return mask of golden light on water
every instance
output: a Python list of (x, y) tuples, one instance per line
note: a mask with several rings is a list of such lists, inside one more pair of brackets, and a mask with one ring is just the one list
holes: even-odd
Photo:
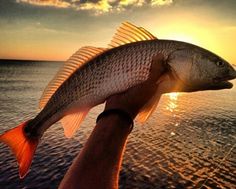
[[(170, 93), (166, 95), (168, 100), (166, 109), (171, 116), (173, 116), (174, 119), (176, 115), (175, 112), (179, 110), (177, 110), (178, 106), (178, 98), (180, 95), (180, 93), (176, 92), (172, 93)], [(171, 136), (175, 136), (176, 135), (175, 131), (175, 127), (174, 129), (170, 134)], [(177, 122), (174, 124), (175, 126), (176, 127), (180, 124)]]
[(170, 100), (175, 101), (177, 101), (179, 94), (180, 93), (175, 92), (173, 93), (169, 93), (168, 95)]
[(177, 100), (178, 102), (178, 98), (180, 94), (181, 93), (174, 92), (176, 93), (171, 93), (167, 94), (167, 96), (169, 99), (169, 101), (168, 101), (166, 109), (170, 111), (171, 112), (172, 112), (178, 107)]

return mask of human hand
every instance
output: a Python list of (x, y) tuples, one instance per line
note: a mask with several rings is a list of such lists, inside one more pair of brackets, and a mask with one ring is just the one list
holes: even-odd
[(149, 78), (144, 82), (134, 87), (133, 87), (122, 93), (114, 95), (108, 98), (107, 102), (106, 100), (105, 110), (112, 109), (120, 109), (125, 111), (126, 112), (134, 119), (139, 112), (142, 108), (153, 96), (158, 87), (158, 83), (157, 82), (164, 72), (165, 72), (164, 57), (162, 54), (157, 54), (154, 58), (153, 56)]

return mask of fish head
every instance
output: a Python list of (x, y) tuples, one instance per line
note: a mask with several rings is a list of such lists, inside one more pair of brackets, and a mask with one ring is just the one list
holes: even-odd
[(200, 48), (196, 48), (194, 45), (194, 48), (186, 48), (178, 49), (172, 52), (167, 58), (167, 64), (169, 76), (168, 80), (169, 84), (167, 85), (171, 85), (173, 89), (172, 91), (181, 92), (190, 92), (208, 90), (212, 90), (229, 89), (233, 87), (233, 84), (228, 81), (236, 78), (236, 72), (232, 65), (225, 60), (211, 52), (207, 50)]

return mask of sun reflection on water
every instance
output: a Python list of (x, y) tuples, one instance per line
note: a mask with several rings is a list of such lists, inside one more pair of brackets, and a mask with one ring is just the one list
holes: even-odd
[(168, 95), (170, 99), (171, 100), (175, 100), (176, 101), (177, 100), (180, 93), (175, 92), (173, 93), (169, 93)]
[(170, 134), (173, 138), (176, 134), (176, 127), (180, 126), (179, 125), (178, 121), (176, 119), (176, 113), (178, 106), (178, 98), (180, 94), (181, 93), (174, 92), (176, 93), (170, 93), (166, 95), (168, 97), (168, 101), (167, 104), (166, 109), (169, 113), (168, 114), (173, 117), (173, 122), (174, 120), (173, 126), (174, 124), (173, 130), (172, 128)]
[(166, 95), (169, 97), (169, 101), (166, 108), (168, 110), (171, 112), (172, 112), (178, 107), (177, 100), (178, 102), (179, 93), (175, 92), (176, 93), (170, 93)]

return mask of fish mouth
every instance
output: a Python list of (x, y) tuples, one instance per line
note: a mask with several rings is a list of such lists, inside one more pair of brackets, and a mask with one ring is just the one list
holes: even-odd
[(172, 81), (173, 85), (174, 86), (172, 91), (170, 92), (191, 92), (209, 90), (213, 90), (230, 89), (233, 87), (233, 83), (230, 82), (230, 80), (236, 79), (236, 70), (232, 69), (226, 74), (222, 77), (216, 77), (212, 79), (211, 80), (209, 84), (209, 82), (202, 84), (198, 85), (200, 84), (193, 85), (186, 83), (180, 79), (173, 69), (169, 69), (169, 72), (167, 72), (169, 77), (170, 81)]
[(215, 82), (212, 87), (214, 88), (211, 88), (216, 90), (219, 89), (231, 89), (233, 86), (233, 84), (227, 80), (225, 81)]
[(214, 78), (213, 81), (213, 87), (215, 87), (215, 89), (230, 89), (234, 86), (233, 85), (230, 81), (229, 83), (229, 80), (232, 80), (236, 78), (236, 71), (235, 74), (227, 77), (219, 78)]

